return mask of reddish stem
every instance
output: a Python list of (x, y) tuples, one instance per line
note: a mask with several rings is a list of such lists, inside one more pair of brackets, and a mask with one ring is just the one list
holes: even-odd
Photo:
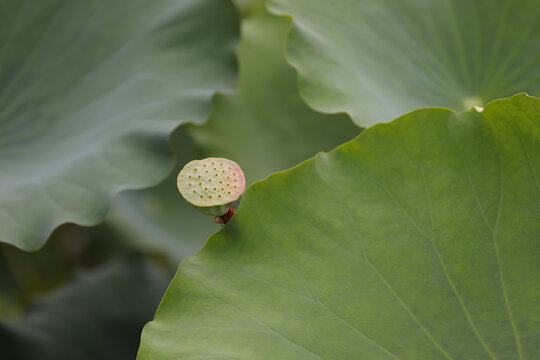
[(227, 222), (234, 216), (235, 212), (234, 205), (230, 205), (227, 212), (224, 215), (220, 216), (215, 216), (213, 217), (214, 221), (218, 222), (223, 228)]

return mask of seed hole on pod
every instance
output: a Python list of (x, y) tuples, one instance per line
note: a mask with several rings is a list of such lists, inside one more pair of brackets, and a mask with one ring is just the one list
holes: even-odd
[(205, 173), (208, 173), (208, 170), (205, 170)]
[(206, 167), (206, 164), (203, 164), (203, 167)]
[(220, 163), (221, 166), (223, 166), (223, 163)]
[(216, 162), (211, 162), (212, 165), (216, 164), (214, 163)]
[(214, 191), (218, 189), (214, 188), (213, 188)]
[(203, 183), (198, 183), (199, 186), (203, 185), (201, 184)]
[(217, 170), (217, 168), (213, 168), (213, 170)]
[(211, 194), (210, 196), (209, 194), (209, 198), (212, 198)]
[(215, 176), (217, 177), (218, 175), (216, 172)]
[(228, 169), (231, 170), (232, 169), (229, 165)]
[(222, 181), (219, 181), (220, 184), (222, 184)]
[(208, 190), (207, 186), (206, 188), (205, 186), (204, 190)]
[(236, 178), (234, 181), (235, 182), (237, 182)]
[(229, 190), (228, 194), (232, 193), (230, 192)]
[(225, 188), (221, 188), (222, 192), (224, 189)]
[(195, 189), (193, 192), (194, 193), (196, 193)]
[(201, 194), (200, 198), (202, 199), (203, 197)]
[(221, 195), (218, 195), (218, 197), (221, 197)]
[(196, 168), (193, 170), (196, 172), (199, 170)]
[(207, 181), (212, 182), (212, 179), (211, 178)]

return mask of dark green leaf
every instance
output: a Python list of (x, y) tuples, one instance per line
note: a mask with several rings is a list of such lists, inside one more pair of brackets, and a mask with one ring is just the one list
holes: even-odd
[(234, 48), (238, 30), (234, 7), (228, 0), (106, 0), (71, 1), (67, 0), (0, 0), (0, 240), (27, 250), (38, 249), (57, 225), (68, 221), (90, 226), (103, 220), (110, 200), (119, 190), (149, 186), (164, 178), (172, 165), (167, 138), (178, 124), (189, 121), (200, 123), (208, 115), (211, 98), (215, 91), (231, 90), (235, 78)]
[(97, 271), (81, 274), (80, 278), (55, 292), (41, 298), (34, 302), (25, 316), (19, 320), (4, 320), (0, 322), (0, 346), (3, 359), (16, 360), (92, 360), (96, 359), (109, 360), (133, 359), (136, 353), (142, 327), (151, 318), (167, 284), (168, 277), (158, 270), (140, 259), (133, 258), (113, 263)]

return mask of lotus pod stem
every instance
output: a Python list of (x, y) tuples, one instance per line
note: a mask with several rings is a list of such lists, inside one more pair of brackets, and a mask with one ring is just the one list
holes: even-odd
[(231, 160), (223, 158), (207, 158), (200, 160), (194, 160), (186, 164), (178, 175), (177, 182), (178, 189), (180, 193), (186, 201), (204, 213), (215, 217), (215, 220), (223, 224), (220, 218), (224, 217), (225, 223), (234, 213), (234, 208), (231, 204), (241, 196), (245, 189), (245, 177), (239, 165), (235, 162)]

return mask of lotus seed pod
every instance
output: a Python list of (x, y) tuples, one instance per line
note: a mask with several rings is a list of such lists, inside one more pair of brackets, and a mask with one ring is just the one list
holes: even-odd
[(203, 212), (210, 215), (217, 216), (221, 216), (227, 213), (229, 205), (238, 199), (245, 190), (245, 177), (239, 165), (233, 161), (223, 158), (208, 158), (201, 160), (194, 160), (185, 165), (178, 175), (177, 184), (179, 191), (186, 201), (193, 205)]

